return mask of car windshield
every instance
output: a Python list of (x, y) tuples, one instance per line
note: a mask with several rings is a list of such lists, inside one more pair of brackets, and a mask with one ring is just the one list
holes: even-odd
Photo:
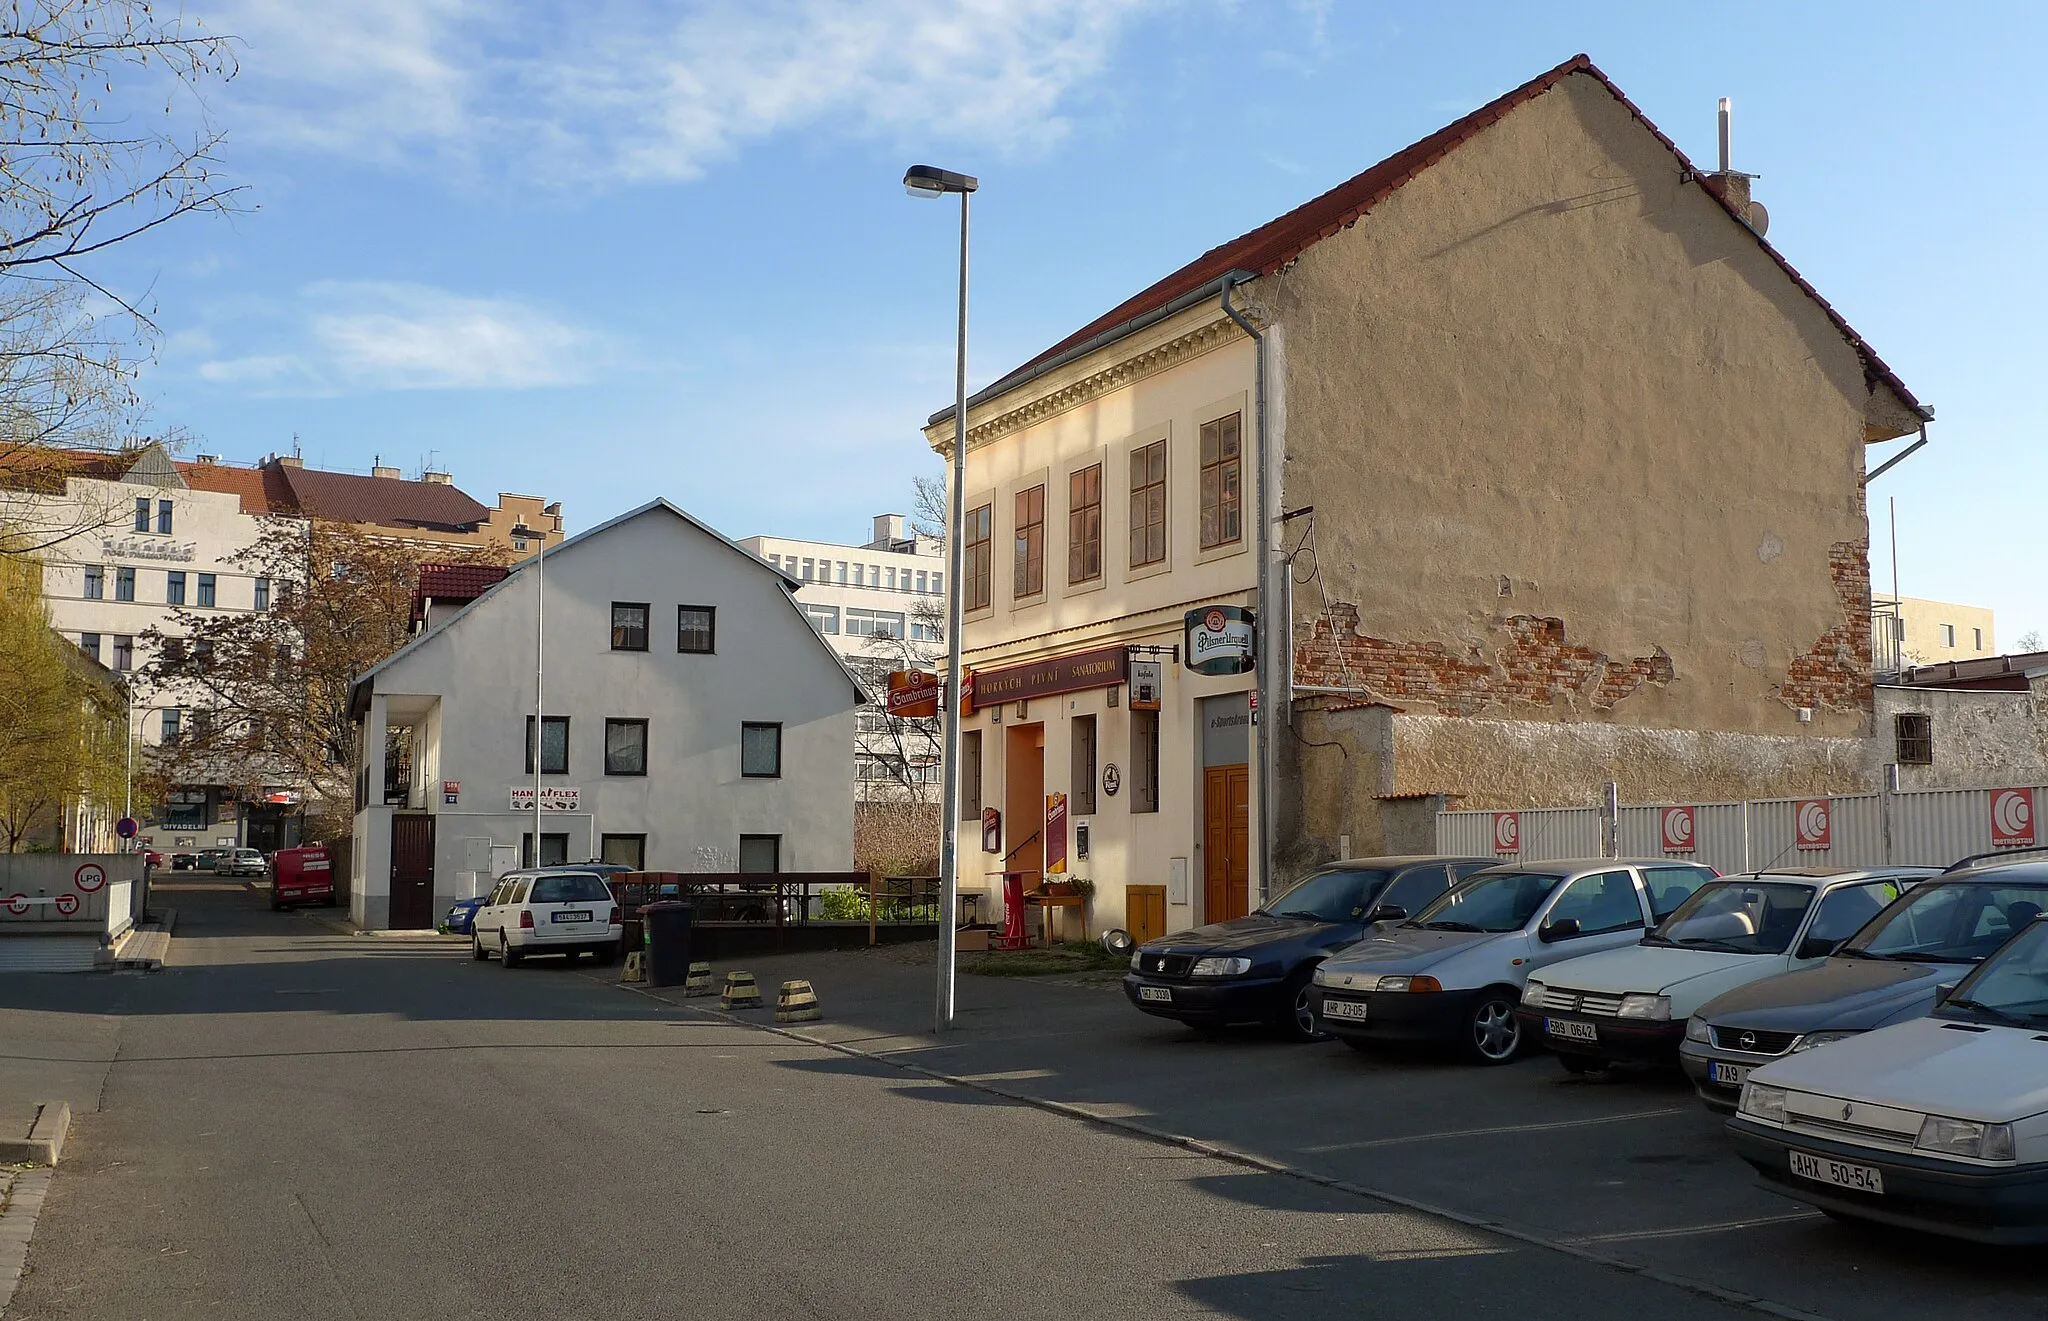
[(1412, 919), (1409, 925), (1428, 929), (1494, 933), (1514, 931), (1524, 928), (1544, 901), (1563, 879), (1561, 875), (1516, 872), (1479, 875), (1441, 895)]
[(1942, 1017), (1960, 1017), (2032, 1027), (2048, 1021), (2048, 923), (2035, 921), (1984, 960), (1941, 1005), (1936, 1014)]
[(1315, 873), (1260, 910), (1269, 915), (1327, 922), (1361, 921), (1372, 899), (1383, 886), (1390, 873), (1376, 869), (1335, 869)]
[(605, 884), (596, 876), (586, 873), (536, 878), (528, 903), (566, 903), (608, 901), (611, 896)]
[(1913, 962), (1980, 962), (2015, 933), (2025, 929), (2035, 916), (2048, 910), (2048, 884), (1953, 882), (1927, 885), (1914, 890), (1888, 908), (1849, 941), (1842, 951), (1845, 955)]
[(1736, 878), (1705, 885), (1646, 937), (1646, 943), (1750, 954), (1778, 954), (1788, 948), (1816, 894), (1815, 886), (1803, 883)]

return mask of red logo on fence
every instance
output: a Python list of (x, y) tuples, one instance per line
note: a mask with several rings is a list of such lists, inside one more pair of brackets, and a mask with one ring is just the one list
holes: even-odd
[(1994, 791), (1990, 798), (1991, 842), (1996, 847), (2032, 847), (2036, 840), (2034, 821), (2034, 794), (2032, 789), (2017, 788)]
[(1696, 830), (1695, 809), (1689, 806), (1664, 808), (1662, 815), (1662, 847), (1665, 852), (1690, 853), (1696, 849)]
[(1519, 833), (1519, 814), (1514, 812), (1503, 812), (1494, 814), (1493, 825), (1494, 845), (1497, 855), (1511, 855), (1520, 851)]
[(1795, 842), (1799, 850), (1825, 850), (1831, 848), (1831, 805), (1829, 800), (1800, 800), (1795, 806), (1796, 819)]

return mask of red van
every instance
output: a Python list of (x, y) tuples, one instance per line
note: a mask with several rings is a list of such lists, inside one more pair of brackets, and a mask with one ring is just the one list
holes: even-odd
[(334, 907), (337, 901), (329, 851), (322, 845), (277, 850), (271, 856), (272, 909), (280, 909), (293, 904), (315, 902)]

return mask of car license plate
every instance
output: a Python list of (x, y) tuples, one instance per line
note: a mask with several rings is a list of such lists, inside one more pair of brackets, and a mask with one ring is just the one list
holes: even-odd
[(1140, 986), (1139, 991), (1139, 997), (1141, 1001), (1170, 1003), (1172, 999), (1172, 993), (1171, 988), (1151, 986)]
[(592, 920), (593, 914), (588, 910), (557, 911), (551, 915), (550, 922), (588, 922)]
[(1323, 1016), (1334, 1019), (1365, 1020), (1368, 1014), (1368, 1006), (1366, 1002), (1360, 1001), (1326, 999), (1323, 1003)]
[(1881, 1196), (1884, 1191), (1881, 1171), (1875, 1168), (1843, 1162), (1794, 1150), (1789, 1153), (1791, 1170), (1794, 1174), (1807, 1179)]
[(1548, 1035), (1564, 1039), (1591, 1042), (1597, 1042), (1599, 1038), (1596, 1026), (1588, 1023), (1550, 1018), (1545, 1018), (1545, 1030)]
[(1750, 1072), (1750, 1067), (1716, 1062), (1710, 1065), (1710, 1078), (1712, 1082), (1733, 1087), (1738, 1087), (1743, 1084)]

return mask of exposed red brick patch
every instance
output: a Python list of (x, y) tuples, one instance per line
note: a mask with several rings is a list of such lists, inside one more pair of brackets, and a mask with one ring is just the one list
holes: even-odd
[(1560, 697), (1582, 700), (1596, 709), (1611, 709), (1646, 683), (1664, 685), (1676, 678), (1672, 659), (1660, 648), (1651, 655), (1616, 662), (1593, 649), (1566, 641), (1563, 620), (1533, 616), (1508, 616), (1495, 621), (1505, 640), (1490, 661), (1478, 647), (1466, 647), (1461, 654), (1438, 642), (1399, 642), (1360, 634), (1357, 606), (1339, 601), (1314, 621), (1309, 638), (1296, 649), (1296, 676), (1304, 685), (1363, 688), (1375, 699), (1389, 703), (1428, 703), (1445, 715), (1474, 715), (1493, 705), (1517, 702), (1548, 705)]
[(1822, 634), (1814, 646), (1791, 662), (1779, 693), (1790, 706), (1868, 712), (1874, 705), (1868, 547), (1867, 539), (1834, 543), (1830, 549), (1830, 570), (1842, 611), (1842, 622)]

